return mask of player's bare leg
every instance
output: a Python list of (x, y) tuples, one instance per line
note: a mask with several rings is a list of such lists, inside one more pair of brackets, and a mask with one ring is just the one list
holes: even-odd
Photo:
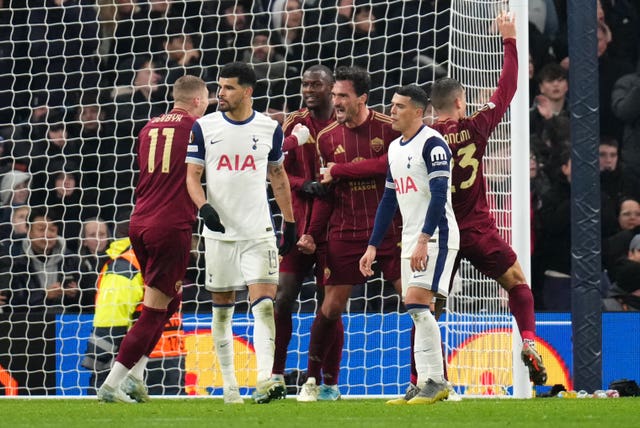
[(146, 354), (148, 349), (153, 348), (158, 339), (157, 333), (159, 329), (163, 328), (167, 317), (167, 307), (173, 298), (153, 287), (146, 287), (142, 310), (140, 318), (128, 332), (121, 345), (113, 367), (97, 394), (98, 400), (105, 402), (136, 402), (120, 389), (122, 383), (136, 363)]
[(523, 346), (521, 354), (522, 359), (529, 371), (529, 379), (537, 385), (542, 385), (546, 383), (547, 377), (547, 373), (541, 357), (537, 352), (535, 348), (535, 317), (533, 295), (518, 261), (516, 261), (504, 274), (496, 279), (499, 283), (508, 293), (509, 307), (515, 319), (523, 339)]

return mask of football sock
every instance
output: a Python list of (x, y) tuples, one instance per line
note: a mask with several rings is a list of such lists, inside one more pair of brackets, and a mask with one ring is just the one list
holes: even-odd
[(110, 371), (108, 375), (103, 384), (115, 389), (119, 387), (120, 384), (129, 372), (129, 369), (120, 362), (116, 361)]
[(234, 363), (233, 334), (232, 329), (232, 318), (234, 311), (234, 304), (224, 305), (218, 305), (214, 304), (212, 310), (212, 334), (214, 342), (214, 346), (223, 379), (223, 386), (236, 386), (237, 382)]
[(140, 380), (144, 380), (144, 372), (146, 368), (149, 358), (147, 355), (143, 355), (138, 361), (131, 369), (129, 372), (132, 376)]
[(322, 366), (323, 378), (323, 383), (327, 385), (337, 385), (344, 342), (344, 327), (342, 317), (337, 319), (334, 329), (334, 340), (329, 346), (324, 358)]
[(275, 324), (276, 328), (275, 343), (274, 364), (272, 370), (272, 374), (284, 374), (288, 347), (292, 334), (292, 320), (290, 311), (275, 311)]
[(534, 300), (531, 290), (527, 284), (519, 284), (512, 288), (508, 292), (508, 299), (509, 307), (515, 319), (522, 338), (531, 340), (535, 340), (535, 323)]
[(166, 323), (170, 320), (174, 313), (179, 309), (182, 299), (182, 294), (180, 293), (173, 298), (169, 303), (167, 307), (167, 310), (164, 322), (161, 324), (153, 335), (153, 340), (149, 343), (149, 347), (145, 353), (146, 356), (150, 355), (157, 344), (162, 335), (165, 330)]
[(431, 313), (427, 305), (407, 305), (407, 310), (412, 318), (416, 328), (414, 350), (416, 368), (418, 375), (418, 384), (421, 385), (430, 378), (439, 383), (444, 381), (444, 375), (442, 361), (440, 330), (434, 317)]
[(166, 309), (156, 309), (143, 306), (142, 313), (137, 321), (125, 336), (119, 349), (115, 364), (106, 379), (104, 384), (116, 388), (128, 373), (131, 368), (138, 362), (145, 353), (153, 337), (151, 332), (155, 332), (159, 325), (163, 325), (166, 314)]
[(140, 317), (126, 335), (120, 347), (116, 360), (129, 369), (131, 369), (140, 358), (146, 354), (154, 339), (157, 341), (155, 334), (164, 324), (166, 316), (167, 310), (163, 309), (151, 308), (143, 305)]
[(254, 318), (254, 325), (253, 340), (256, 358), (257, 372), (257, 381), (260, 382), (270, 378), (274, 361), (275, 339), (276, 331), (274, 317), (274, 300), (268, 297), (264, 297), (257, 300), (252, 304), (251, 308)]
[(323, 362), (329, 347), (335, 339), (335, 329), (337, 320), (331, 320), (325, 317), (321, 310), (317, 312), (311, 328), (310, 337), (307, 374), (308, 377), (313, 377), (319, 382)]

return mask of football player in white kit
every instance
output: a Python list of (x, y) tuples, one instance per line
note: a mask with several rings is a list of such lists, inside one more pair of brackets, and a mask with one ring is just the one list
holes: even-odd
[[(223, 377), (225, 403), (234, 404), (242, 403), (235, 373), (233, 347), (232, 322), (236, 291), (248, 288), (254, 323), (253, 343), (257, 362), (257, 385), (252, 397), (257, 404), (286, 396), (285, 385), (271, 380), (274, 351), (275, 328), (273, 303), (276, 293), (279, 274), (279, 257), (295, 246), (296, 236), (289, 182), (283, 166), (283, 130), (277, 122), (252, 108), (252, 96), (256, 81), (255, 71), (245, 63), (236, 62), (225, 65), (220, 72), (218, 82), (218, 111), (201, 117), (193, 126), (191, 142), (187, 152), (187, 188), (204, 221), (206, 273), (205, 288), (212, 292), (213, 308), (212, 334)], [(278, 248), (267, 197), (266, 178), (270, 180), (274, 196), (284, 218), (283, 242)], [(201, 184), (201, 177), (204, 170), (206, 178), (206, 196)]]
[(452, 206), (449, 181), (451, 170), (451, 152), (444, 139), (438, 132), (424, 125), (422, 120), (428, 101), (426, 93), (416, 85), (408, 85), (397, 90), (392, 99), (391, 115), (393, 128), (403, 134), (391, 143), (388, 153), (389, 168), (385, 191), (377, 211), (373, 231), (367, 250), (360, 261), (360, 271), (367, 276), (373, 275), (371, 266), (376, 256), (376, 248), (380, 243), (399, 206), (402, 216), (403, 230), (402, 235), (401, 276), (404, 303), (415, 325), (415, 338), (414, 353), (420, 391), (408, 404), (430, 404), (447, 398), (449, 390), (445, 379), (441, 350), (441, 337), (439, 327), (430, 310), (435, 297), (447, 297), (449, 283), (459, 245), (459, 233)]

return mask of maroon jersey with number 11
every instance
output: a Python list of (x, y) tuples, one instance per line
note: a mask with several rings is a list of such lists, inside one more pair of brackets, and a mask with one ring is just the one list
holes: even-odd
[(136, 147), (139, 170), (139, 179), (135, 190), (136, 202), (131, 221), (140, 227), (191, 227), (195, 220), (196, 208), (187, 192), (186, 183), (186, 173), (187, 167), (185, 160), (193, 123), (197, 118), (180, 109), (174, 109), (170, 112), (151, 119), (140, 132)]

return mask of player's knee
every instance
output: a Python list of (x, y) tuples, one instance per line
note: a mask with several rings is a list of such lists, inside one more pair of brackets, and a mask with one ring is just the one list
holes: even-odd
[(257, 299), (253, 302), (251, 306), (251, 310), (255, 318), (274, 318), (274, 302), (272, 298), (266, 296)]

